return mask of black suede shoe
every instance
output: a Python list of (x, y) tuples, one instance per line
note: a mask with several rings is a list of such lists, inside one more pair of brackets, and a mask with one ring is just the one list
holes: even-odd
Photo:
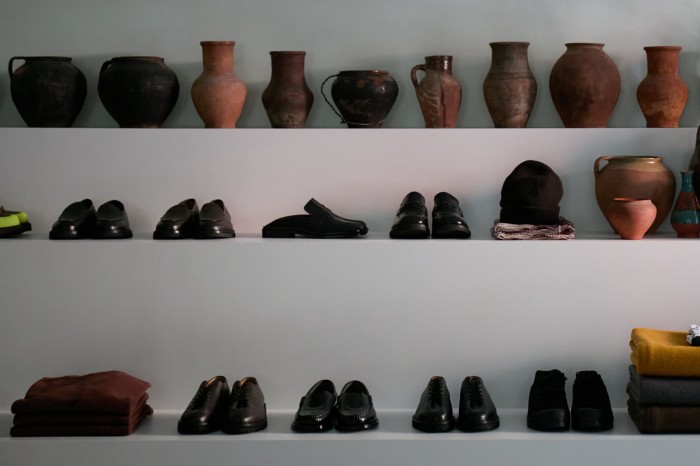
[(613, 429), (613, 414), (609, 397), (604, 383), (600, 375), (595, 371), (581, 371), (577, 373), (573, 388), (573, 397), (571, 413), (571, 425), (574, 430), (583, 431), (603, 431)]
[(378, 419), (373, 404), (372, 399), (365, 385), (359, 381), (349, 381), (343, 388), (339, 394), (337, 404), (338, 408), (336, 422), (336, 430), (343, 431), (349, 432), (371, 429), (378, 427)]
[(267, 426), (266, 407), (263, 394), (258, 384), (257, 380), (253, 377), (247, 377), (239, 381), (234, 382), (231, 392), (227, 418), (223, 427), (224, 432), (230, 434), (240, 434), (253, 432), (261, 430)]
[(66, 207), (60, 215), (58, 219), (53, 225), (49, 235), (49, 239), (80, 239), (93, 237), (96, 221), (96, 214), (93, 202), (89, 199), (85, 199), (79, 202), (75, 202)]
[(293, 238), (297, 236), (303, 236), (319, 238), (345, 238), (365, 235), (368, 231), (367, 225), (363, 221), (347, 219), (334, 214), (331, 210), (312, 198), (305, 204), (304, 209), (309, 215), (293, 215), (280, 218), (264, 226), (261, 233), (264, 238)]
[(460, 395), (459, 414), (456, 425), (459, 430), (470, 432), (493, 430), (499, 427), (500, 423), (496, 408), (481, 378), (476, 376), (469, 376), (464, 379), (461, 386)]
[(220, 430), (226, 418), (230, 392), (226, 378), (223, 376), (216, 376), (207, 381), (203, 381), (193, 398), (183, 413), (178, 423), (178, 432), (182, 434), (200, 434), (212, 432)]
[(195, 200), (191, 198), (181, 202), (178, 204), (169, 208), (161, 218), (157, 225), (153, 234), (153, 239), (177, 239), (194, 238), (199, 221), (199, 209)]
[(128, 216), (125, 210), (123, 203), (117, 200), (112, 200), (101, 205), (96, 212), (96, 221), (92, 237), (94, 239), (122, 239), (131, 238), (133, 235), (130, 228)]
[(321, 380), (314, 384), (304, 397), (301, 398), (299, 406), (291, 426), (292, 429), (299, 432), (314, 432), (325, 431), (333, 428), (335, 424), (335, 419), (337, 395), (333, 382), (329, 380)]
[(199, 215), (199, 220), (196, 231), (195, 237), (199, 239), (207, 239), (230, 238), (235, 237), (235, 232), (232, 223), (231, 217), (227, 209), (222, 200), (217, 199), (203, 205)]
[(471, 237), (471, 232), (465, 220), (458, 200), (453, 196), (445, 192), (441, 192), (434, 196), (434, 205), (432, 213), (432, 238), (439, 239), (449, 238), (456, 239), (467, 239)]
[(454, 429), (455, 425), (455, 421), (449, 392), (444, 377), (434, 376), (429, 381), (421, 396), (418, 406), (412, 418), (412, 424), (414, 428), (426, 432), (446, 432)]
[(428, 213), (425, 204), (425, 199), (419, 192), (411, 192), (404, 197), (398, 210), (390, 232), (390, 237), (397, 239), (419, 239), (428, 238), (430, 234), (428, 223)]
[(537, 371), (534, 382), (530, 390), (527, 419), (527, 426), (532, 429), (542, 431), (565, 431), (570, 429), (570, 414), (566, 398), (565, 387), (566, 378), (563, 373), (555, 369), (550, 371)]

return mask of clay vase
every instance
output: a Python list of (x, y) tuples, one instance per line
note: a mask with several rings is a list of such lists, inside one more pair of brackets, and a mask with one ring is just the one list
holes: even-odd
[(272, 128), (303, 128), (314, 101), (314, 97), (305, 80), (304, 65), (306, 51), (271, 51), (271, 78), (269, 83), (262, 95), (262, 101)]
[(671, 226), (676, 231), (678, 238), (696, 238), (700, 237), (700, 204), (693, 188), (693, 171), (689, 170), (681, 170), (681, 189), (671, 214)]
[(688, 87), (678, 74), (678, 63), (681, 46), (656, 46), (644, 48), (647, 55), (647, 74), (637, 88), (637, 99), (646, 120), (647, 127), (678, 127), (680, 119), (685, 107), (688, 97)]
[[(342, 71), (325, 79), (321, 86), (321, 92), (326, 102), (341, 119), (341, 123), (347, 124), (348, 128), (380, 128), (396, 100), (399, 88), (396, 82), (388, 72), (383, 70), (356, 70), (352, 71)], [(337, 108), (332, 105), (323, 91), (323, 87), (330, 78), (334, 78), (331, 89), (331, 96)]]
[(98, 92), (100, 99), (108, 112), (122, 128), (159, 128), (170, 114), (176, 103), (179, 95), (179, 84), (177, 76), (170, 68), (165, 65), (163, 58), (150, 56), (134, 56), (132, 57), (117, 57), (103, 63), (100, 72), (98, 84)]
[(602, 49), (605, 44), (587, 43), (568, 43), (566, 52), (558, 59), (551, 71), (549, 83), (551, 96), (557, 111), (565, 127), (594, 127), (601, 128), (606, 127), (609, 119), (616, 105), (621, 89), (621, 79), (616, 65)]
[(693, 154), (690, 161), (688, 168), (693, 171), (693, 184), (696, 195), (700, 198), (700, 127), (699, 125), (696, 135), (696, 142)]
[(537, 84), (529, 66), (527, 53), (529, 42), (491, 42), (492, 60), (490, 69), (483, 83), (483, 92), (487, 107), (496, 128), (523, 128), (527, 125), (535, 100), (537, 92)]
[[(425, 63), (414, 66), (411, 71), (411, 78), (422, 113), (426, 128), (454, 128), (460, 111), (462, 96), (462, 88), (459, 82), (452, 74), (452, 56), (447, 55), (425, 56)], [(418, 83), (417, 74), (421, 70), (424, 74), (423, 79)]]
[[(81, 110), (85, 100), (87, 87), (85, 75), (75, 66), (71, 62), (71, 57), (12, 57), (7, 65), (10, 78), (11, 97), (21, 117), (29, 127), (71, 127)], [(14, 60), (24, 60), (23, 64), (14, 72), (13, 65)]]
[[(671, 210), (675, 195), (675, 178), (673, 174), (663, 163), (663, 157), (657, 156), (605, 156), (597, 158), (594, 163), (595, 189), (597, 202), (603, 214), (615, 230), (615, 225), (610, 221), (609, 212), (614, 198), (650, 199), (657, 209), (656, 216), (647, 233), (654, 234)], [(606, 161), (608, 163), (601, 168), (601, 163)]]
[(613, 198), (609, 207), (607, 217), (610, 223), (622, 239), (637, 240), (643, 239), (645, 234), (654, 221), (657, 211), (655, 206), (650, 199), (619, 198)]
[(236, 73), (234, 67), (234, 41), (204, 41), (200, 43), (202, 50), (203, 71), (195, 80), (191, 88), (191, 97), (196, 110), (207, 128), (235, 128), (243, 108), (247, 93), (246, 86)]

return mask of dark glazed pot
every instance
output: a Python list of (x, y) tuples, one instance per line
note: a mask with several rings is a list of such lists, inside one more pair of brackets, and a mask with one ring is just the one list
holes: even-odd
[[(71, 127), (81, 110), (85, 100), (87, 87), (85, 77), (81, 71), (71, 63), (71, 57), (14, 57), (9, 60), (8, 70), (11, 81), (11, 93), (12, 99), (20, 115), (29, 127)], [(14, 60), (25, 60), (23, 64), (13, 73), (13, 64)]]
[(647, 55), (647, 74), (637, 88), (637, 96), (638, 102), (647, 122), (647, 127), (678, 127), (680, 119), (685, 107), (688, 97), (688, 87), (678, 74), (680, 46), (655, 46), (651, 47), (643, 47)]
[(314, 101), (314, 97), (305, 80), (304, 69), (304, 64), (306, 52), (302, 51), (271, 51), (271, 80), (262, 95), (262, 101), (268, 117), (273, 128), (303, 128)]
[(157, 57), (144, 56), (140, 57), (117, 57), (105, 62), (100, 71), (98, 86), (99, 97), (106, 109), (122, 128), (157, 128), (161, 126), (174, 107), (179, 95), (179, 83), (177, 77), (173, 71), (165, 65), (163, 58)]
[[(411, 78), (423, 116), (426, 128), (454, 128), (460, 111), (462, 96), (462, 86), (452, 73), (452, 63), (453, 57), (448, 55), (425, 56), (425, 64), (415, 65), (411, 71)], [(417, 74), (421, 70), (424, 74), (423, 79), (418, 83)]]
[[(398, 85), (391, 75), (387, 71), (379, 70), (361, 70), (359, 71), (342, 71), (325, 79), (321, 87), (322, 94), (327, 103), (349, 128), (380, 128), (398, 96)], [(332, 77), (336, 77), (331, 88), (331, 96), (337, 107), (337, 112), (323, 91), (323, 85)]]

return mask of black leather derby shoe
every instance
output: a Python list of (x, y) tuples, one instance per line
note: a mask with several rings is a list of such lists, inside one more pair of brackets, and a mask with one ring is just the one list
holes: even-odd
[(232, 224), (231, 217), (227, 209), (222, 200), (217, 199), (203, 205), (199, 215), (199, 221), (196, 232), (196, 238), (203, 239), (231, 238), (236, 236)]
[(195, 395), (183, 413), (178, 423), (178, 432), (182, 434), (198, 434), (207, 433), (220, 430), (226, 418), (230, 392), (228, 382), (224, 376), (217, 376), (202, 382)]
[(466, 239), (471, 237), (471, 232), (465, 220), (458, 200), (450, 194), (445, 192), (441, 192), (434, 196), (434, 205), (432, 213), (432, 238), (441, 239), (445, 238), (462, 239)]
[(419, 239), (428, 238), (430, 234), (428, 223), (428, 215), (424, 198), (419, 192), (411, 192), (404, 197), (396, 215), (396, 216), (390, 231), (390, 237), (397, 239)]
[(92, 237), (94, 239), (122, 239), (131, 238), (133, 235), (129, 225), (129, 220), (123, 204), (117, 200), (112, 200), (101, 205), (96, 212), (96, 222)]
[(536, 370), (535, 379), (529, 393), (527, 420), (527, 427), (539, 431), (567, 431), (570, 427), (570, 413), (566, 396), (565, 387), (566, 377), (561, 371), (555, 369), (548, 371)]
[(93, 202), (89, 199), (85, 199), (81, 201), (72, 203), (63, 210), (58, 219), (53, 225), (49, 235), (50, 239), (77, 239), (90, 238), (93, 234), (96, 222), (96, 214)]
[(182, 239), (194, 237), (199, 221), (199, 208), (195, 200), (191, 198), (181, 202), (178, 204), (169, 208), (161, 218), (157, 225), (153, 234), (153, 239)]
[(310, 215), (293, 215), (280, 218), (264, 226), (262, 230), (262, 236), (266, 238), (292, 238), (296, 236), (304, 236), (320, 238), (341, 238), (365, 235), (368, 231), (367, 225), (363, 221), (347, 219), (334, 214), (331, 210), (312, 198), (307, 203), (303, 209)]
[(471, 376), (464, 379), (460, 391), (460, 397), (459, 414), (456, 425), (458, 429), (469, 432), (493, 430), (499, 427), (499, 417), (495, 406), (481, 378), (476, 376)]
[(335, 419), (337, 395), (335, 387), (332, 381), (328, 380), (321, 380), (314, 384), (310, 389), (305, 396), (301, 398), (299, 406), (291, 426), (293, 430), (300, 432), (312, 432), (325, 431), (333, 428), (335, 423)]
[(446, 432), (454, 429), (455, 425), (455, 420), (449, 392), (444, 377), (433, 376), (422, 394), (417, 408), (412, 420), (413, 427), (424, 432)]
[(372, 399), (365, 385), (359, 381), (349, 381), (343, 388), (338, 396), (337, 407), (336, 430), (343, 431), (349, 432), (371, 429), (378, 427), (378, 419), (373, 404)]
[(253, 432), (261, 430), (267, 426), (266, 407), (263, 394), (257, 381), (254, 377), (247, 377), (239, 381), (234, 382), (231, 392), (229, 405), (227, 419), (223, 427), (224, 432), (230, 434), (240, 434)]
[(595, 371), (578, 371), (573, 386), (573, 397), (571, 411), (571, 428), (578, 431), (589, 431), (593, 432), (609, 430), (613, 428), (614, 417), (608, 393), (601, 376)]

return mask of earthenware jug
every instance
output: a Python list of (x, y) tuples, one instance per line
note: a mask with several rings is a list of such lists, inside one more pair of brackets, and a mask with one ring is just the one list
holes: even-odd
[[(460, 111), (462, 96), (462, 87), (458, 80), (452, 74), (452, 64), (453, 56), (447, 55), (425, 56), (425, 64), (420, 64), (413, 67), (410, 75), (423, 116), (426, 128), (454, 128)], [(417, 75), (419, 70), (425, 74), (419, 83)]]
[(681, 170), (681, 189), (671, 214), (671, 226), (676, 231), (678, 238), (696, 238), (700, 237), (700, 204), (693, 188), (693, 171), (689, 170)]
[(688, 97), (688, 87), (678, 74), (680, 46), (655, 46), (653, 47), (643, 47), (647, 55), (647, 74), (637, 88), (637, 99), (646, 120), (647, 127), (678, 127), (680, 119), (685, 107)]
[[(335, 75), (331, 75), (324, 80), (321, 86), (321, 92), (326, 102), (349, 128), (380, 128), (396, 100), (399, 89), (397, 84), (393, 77), (386, 70), (353, 70), (351, 71), (342, 71)], [(332, 105), (323, 91), (324, 85), (330, 78), (335, 78), (331, 87), (331, 96), (337, 108)]]
[(656, 214), (656, 208), (650, 199), (618, 198), (613, 198), (608, 209), (607, 217), (614, 230), (622, 239), (637, 240), (642, 239), (654, 221)]
[(271, 51), (271, 78), (269, 83), (262, 95), (262, 101), (272, 128), (303, 128), (314, 101), (314, 97), (305, 80), (304, 66), (306, 51)]

